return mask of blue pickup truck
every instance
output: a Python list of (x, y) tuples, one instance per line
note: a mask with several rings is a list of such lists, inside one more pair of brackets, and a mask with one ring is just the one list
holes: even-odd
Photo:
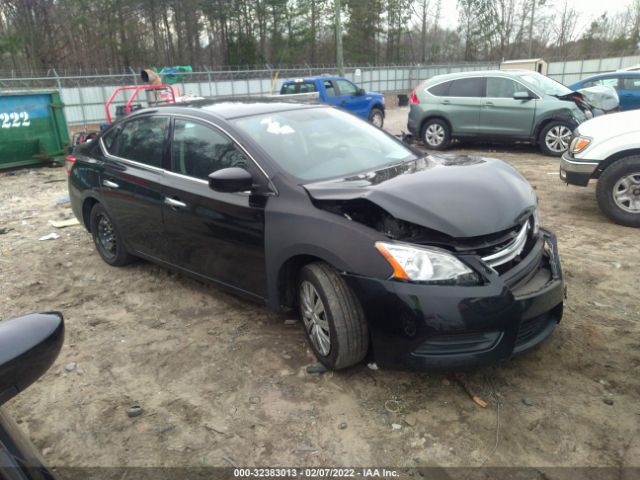
[(337, 76), (319, 76), (288, 80), (283, 83), (280, 91), (281, 95), (317, 93), (321, 102), (338, 106), (370, 122), (381, 129), (384, 121), (384, 97), (381, 93), (367, 92), (345, 78)]

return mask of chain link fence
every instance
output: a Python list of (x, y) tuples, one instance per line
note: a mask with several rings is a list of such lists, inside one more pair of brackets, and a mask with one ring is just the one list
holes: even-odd
[[(120, 71), (58, 71), (51, 69), (38, 75), (8, 71), (0, 72), (0, 90), (58, 90), (65, 107), (65, 114), (69, 125), (87, 126), (106, 122), (105, 104), (115, 89), (120, 86), (142, 84), (140, 74), (141, 68), (128, 68)], [(336, 65), (297, 65), (276, 67), (268, 66), (219, 69), (196, 67), (194, 72), (182, 73), (184, 79), (176, 85), (179, 93), (202, 97), (241, 97), (277, 94), (283, 81), (287, 79), (337, 73)], [(495, 62), (429, 65), (350, 65), (345, 68), (345, 76), (366, 90), (392, 94), (409, 92), (421, 81), (436, 75), (464, 71), (498, 69), (500, 65)], [(564, 84), (569, 84), (587, 76), (603, 72), (616, 70), (640, 63), (640, 56), (623, 57), (557, 62), (548, 63), (548, 75)], [(123, 93), (114, 100), (114, 105), (123, 105), (127, 99)], [(139, 95), (144, 104), (145, 95)]]
[[(69, 125), (95, 125), (106, 121), (105, 104), (115, 89), (121, 86), (142, 84), (140, 69), (130, 68), (123, 72), (70, 74), (66, 71), (62, 74), (52, 69), (41, 76), (25, 76), (12, 72), (0, 77), (0, 90), (33, 90), (52, 89), (60, 91)], [(283, 81), (287, 79), (337, 73), (336, 65), (302, 65), (277, 68), (271, 67), (217, 70), (200, 67), (194, 72), (180, 73), (184, 79), (175, 85), (179, 93), (201, 97), (241, 97), (277, 94)], [(438, 74), (481, 69), (498, 69), (499, 63), (462, 63), (437, 65), (388, 65), (366, 66), (352, 65), (345, 67), (345, 77), (367, 90), (385, 93), (407, 93), (421, 81)], [(125, 93), (120, 93), (114, 102), (114, 106), (126, 104)], [(145, 96), (141, 94), (138, 98), (144, 103)]]

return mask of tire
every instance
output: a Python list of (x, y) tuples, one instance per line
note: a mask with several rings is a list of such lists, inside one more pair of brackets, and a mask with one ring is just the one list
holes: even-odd
[(449, 147), (451, 140), (451, 130), (449, 126), (445, 121), (438, 119), (430, 119), (432, 120), (427, 120), (423, 126), (421, 133), (421, 138), (426, 148), (436, 150), (444, 150)]
[(368, 117), (369, 122), (375, 126), (379, 128), (383, 128), (384, 120), (384, 111), (379, 108), (375, 107), (370, 110)]
[(640, 227), (640, 155), (634, 155), (617, 160), (605, 169), (600, 176), (596, 188), (596, 195), (599, 207), (606, 216), (616, 223), (631, 227)]
[(107, 211), (100, 203), (96, 203), (93, 207), (90, 214), (90, 227), (94, 243), (99, 254), (106, 263), (112, 266), (123, 266), (132, 262), (136, 259), (127, 252), (121, 235)]
[(561, 156), (567, 149), (571, 140), (572, 130), (571, 126), (564, 122), (559, 122), (555, 121), (547, 124), (542, 130), (538, 138), (538, 144), (541, 151), (545, 155), (557, 157)]
[[(342, 278), (332, 267), (322, 261), (304, 266), (301, 271), (297, 291), (299, 312), (311, 348), (319, 361), (327, 368), (337, 370), (352, 366), (363, 360), (368, 351), (369, 339), (368, 328), (361, 305), (355, 295)], [(318, 307), (318, 300), (323, 311), (314, 317), (311, 312), (314, 306)], [(328, 344), (319, 340), (318, 331), (322, 338), (328, 338)]]

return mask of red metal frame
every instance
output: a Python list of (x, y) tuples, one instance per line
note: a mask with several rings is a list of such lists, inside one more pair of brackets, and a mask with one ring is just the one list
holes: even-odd
[(140, 91), (159, 90), (169, 91), (170, 95), (170, 98), (166, 100), (166, 103), (174, 103), (176, 96), (173, 86), (166, 84), (160, 85), (134, 85), (119, 87), (114, 91), (105, 105), (107, 119), (108, 123), (112, 123), (112, 119), (110, 111), (110, 108), (117, 94), (123, 91), (134, 90), (125, 106), (126, 113), (131, 113), (131, 106), (133, 102), (138, 95)]

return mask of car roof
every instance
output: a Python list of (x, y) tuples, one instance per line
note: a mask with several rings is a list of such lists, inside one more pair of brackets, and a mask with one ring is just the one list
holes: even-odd
[(582, 79), (574, 83), (581, 83), (585, 81), (594, 80), (592, 79), (625, 77), (629, 78), (640, 77), (640, 71), (614, 71), (612, 72), (608, 72), (590, 76)]
[[(163, 112), (189, 114), (195, 111), (220, 117), (228, 120), (241, 117), (265, 114), (286, 111), (307, 109), (310, 108), (330, 108), (325, 105), (317, 103), (303, 103), (298, 99), (293, 99), (289, 100), (286, 96), (276, 96), (272, 97), (254, 97), (232, 98), (204, 99), (193, 100), (186, 102), (178, 102), (159, 106)], [(140, 110), (139, 113), (148, 112), (153, 109), (157, 111), (157, 107)]]
[(527, 73), (531, 74), (536, 72), (524, 69), (511, 69), (507, 70), (487, 70), (465, 71), (443, 74), (434, 76), (428, 79), (428, 83), (437, 80), (438, 82), (468, 77), (485, 76), (494, 76), (515, 77)]
[(318, 80), (338, 80), (340, 79), (345, 80), (346, 78), (341, 76), (333, 75), (321, 75), (319, 76), (301, 77), (288, 79), (283, 82), (286, 84), (291, 83), (308, 82), (312, 82)]

